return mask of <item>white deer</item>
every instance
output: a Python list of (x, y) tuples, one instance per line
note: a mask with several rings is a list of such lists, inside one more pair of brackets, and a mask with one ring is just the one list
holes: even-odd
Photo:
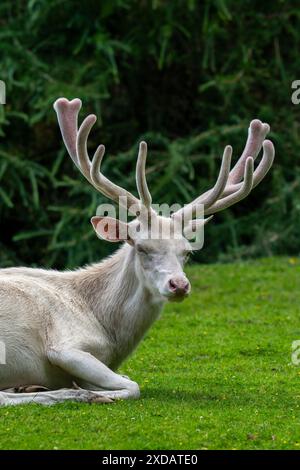
[[(59, 272), (52, 270), (21, 268), (0, 269), (0, 342), (5, 345), (6, 364), (0, 364), (0, 405), (14, 405), (34, 402), (47, 405), (68, 400), (84, 402), (105, 402), (117, 399), (139, 398), (139, 384), (116, 372), (119, 365), (132, 352), (161, 311), (166, 300), (183, 300), (190, 293), (190, 284), (182, 269), (192, 246), (180, 227), (180, 233), (175, 222), (183, 213), (183, 208), (168, 218), (155, 213), (151, 206), (151, 199), (145, 176), (146, 144), (141, 142), (137, 163), (136, 176), (139, 199), (107, 179), (101, 172), (100, 168), (105, 149), (101, 144), (90, 161), (87, 150), (87, 140), (96, 117), (89, 114), (78, 129), (77, 123), (81, 102), (78, 98), (71, 101), (61, 97), (54, 104), (65, 145), (74, 163), (86, 178), (95, 188), (113, 201), (126, 200), (128, 207), (133, 206), (140, 208), (140, 214), (134, 221), (127, 223), (98, 216), (92, 218), (92, 224), (99, 237), (111, 242), (125, 241), (112, 256), (99, 263), (74, 271)], [(232, 148), (227, 146), (224, 152), (220, 172), (215, 186), (194, 200), (188, 207), (191, 220), (189, 227), (206, 222), (193, 219), (197, 213), (197, 208), (202, 205), (205, 214), (213, 214), (226, 208), (246, 197), (254, 186), (260, 183), (272, 165), (274, 157), (274, 148), (272, 142), (265, 139), (270, 127), (258, 120), (253, 120), (250, 125), (248, 136), (244, 151), (234, 168), (230, 171)], [(153, 239), (148, 235), (149, 228), (145, 221), (144, 208), (152, 222), (156, 222), (160, 228), (170, 227), (177, 236), (167, 240)], [(254, 172), (254, 161), (263, 146), (263, 157)]]

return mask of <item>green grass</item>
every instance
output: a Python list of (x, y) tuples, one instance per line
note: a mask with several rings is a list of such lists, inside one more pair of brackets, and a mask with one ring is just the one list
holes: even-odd
[(232, 265), (191, 266), (188, 271), (193, 287), (193, 294), (184, 304), (168, 304), (161, 318), (151, 330), (131, 359), (122, 367), (122, 371), (141, 384), (142, 397), (139, 401), (121, 402), (105, 405), (68, 403), (44, 408), (37, 405), (0, 409), (0, 449), (274, 449), (300, 449), (300, 368), (291, 364), (291, 343), (300, 338), (300, 260), (279, 258)]

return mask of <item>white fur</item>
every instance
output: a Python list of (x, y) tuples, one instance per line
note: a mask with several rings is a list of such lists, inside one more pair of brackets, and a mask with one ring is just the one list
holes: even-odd
[[(186, 278), (182, 270), (184, 252), (190, 246), (183, 237), (179, 240), (137, 240), (133, 247), (126, 243), (112, 256), (100, 263), (75, 271), (60, 272), (40, 269), (20, 268), (0, 269), (0, 340), (6, 345), (6, 365), (0, 365), (0, 390), (35, 384), (46, 387), (57, 392), (38, 392), (35, 401), (45, 404), (49, 404), (76, 396), (78, 400), (88, 401), (92, 398), (79, 390), (70, 390), (74, 381), (86, 390), (107, 390), (103, 396), (108, 399), (123, 398), (138, 398), (140, 389), (136, 383), (114, 372), (120, 364), (132, 351), (158, 316), (169, 294), (166, 285), (171, 276)], [(17, 404), (31, 402), (27, 394), (10, 394), (2, 392), (0, 398), (1, 404)], [(148, 254), (138, 252), (141, 244)]]

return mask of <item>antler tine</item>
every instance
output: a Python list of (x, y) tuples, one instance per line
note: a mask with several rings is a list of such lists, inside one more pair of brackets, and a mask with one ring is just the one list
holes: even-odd
[(147, 209), (151, 209), (152, 198), (147, 184), (145, 170), (147, 155), (147, 146), (146, 142), (142, 141), (139, 146), (139, 150), (136, 168), (136, 183), (141, 202)]
[(254, 159), (252, 157), (248, 157), (245, 164), (244, 177), (243, 183), (242, 183), (240, 188), (235, 192), (219, 200), (214, 204), (204, 211), (205, 215), (213, 214), (217, 212), (221, 211), (245, 198), (250, 192), (253, 186)]
[[(102, 177), (102, 181), (105, 177), (100, 173), (102, 161), (105, 153), (105, 146), (103, 145), (99, 145), (95, 152), (91, 162), (90, 175), (93, 183), (92, 184), (96, 187), (100, 184), (99, 179), (99, 174), (100, 176), (100, 180)], [(110, 195), (105, 191), (104, 187), (102, 190), (103, 194), (107, 196), (109, 199)]]
[(70, 101), (64, 98), (59, 98), (61, 99), (56, 100), (53, 106), (57, 114), (58, 121), (64, 143), (67, 149), (70, 156), (77, 167), (79, 167), (79, 162), (78, 162), (76, 146), (78, 123), (78, 115), (81, 108), (82, 104), (81, 100), (77, 98)]
[[(226, 146), (224, 150), (223, 155), (221, 166), (218, 178), (216, 183), (212, 190), (208, 193), (202, 195), (198, 198), (198, 202), (204, 205), (204, 210), (210, 207), (219, 199), (223, 192), (226, 186), (229, 175), (232, 153), (232, 146)], [(197, 204), (197, 200), (193, 204)]]
[[(266, 175), (272, 166), (274, 159), (275, 155), (275, 151), (273, 143), (269, 140), (265, 140), (263, 143), (263, 156), (259, 164), (254, 172), (253, 179), (253, 184), (252, 189), (254, 189), (262, 180)], [(242, 183), (238, 183), (236, 184), (232, 184), (227, 186), (223, 192), (222, 197), (227, 196), (237, 191), (241, 187)]]
[(87, 143), (90, 132), (96, 120), (96, 116), (92, 115), (88, 115), (79, 128), (77, 139), (77, 153), (81, 171), (92, 185), (106, 196), (117, 202), (118, 202), (120, 197), (126, 197), (128, 202), (129, 207), (135, 204), (139, 204), (139, 200), (126, 190), (113, 183), (101, 173), (101, 164), (105, 152), (105, 148), (102, 144), (98, 147), (91, 161), (88, 155), (87, 147)]
[(228, 145), (224, 149), (220, 171), (217, 181), (214, 187), (210, 190), (201, 195), (197, 198), (190, 204), (186, 206), (182, 209), (176, 212), (176, 217), (181, 216), (185, 213), (189, 215), (191, 218), (195, 217), (198, 205), (200, 204), (204, 205), (204, 210), (207, 209), (215, 203), (221, 196), (226, 186), (229, 174), (232, 154), (232, 147)]
[(81, 125), (77, 134), (76, 144), (77, 160), (78, 158), (79, 167), (82, 173), (91, 184), (93, 183), (90, 173), (91, 167), (91, 162), (88, 154), (87, 147), (87, 143), (90, 132), (97, 119), (95, 115), (88, 115), (84, 120)]
[(129, 192), (123, 188), (117, 185), (112, 182), (101, 173), (101, 165), (105, 150), (104, 146), (100, 145), (96, 151), (92, 160), (91, 168), (90, 172), (92, 181), (96, 188), (101, 188), (101, 192), (113, 200), (122, 204), (122, 199), (119, 200), (119, 198), (125, 198), (128, 202), (128, 207), (135, 205), (136, 208), (140, 207), (141, 202), (134, 196)]
[(253, 188), (255, 188), (262, 180), (266, 175), (272, 166), (274, 160), (275, 154), (275, 149), (273, 143), (269, 140), (265, 140), (263, 143), (263, 155), (262, 159), (259, 164), (254, 173), (253, 182)]
[(231, 171), (228, 180), (228, 184), (234, 184), (240, 182), (244, 173), (244, 169), (246, 160), (250, 155), (255, 160), (260, 151), (264, 140), (267, 134), (270, 130), (269, 124), (263, 123), (259, 119), (255, 119), (251, 121), (248, 131), (248, 137), (246, 142), (245, 147), (240, 158)]

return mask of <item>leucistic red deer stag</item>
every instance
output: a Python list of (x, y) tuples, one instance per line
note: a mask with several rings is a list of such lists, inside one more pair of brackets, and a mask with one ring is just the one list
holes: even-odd
[[(77, 121), (82, 102), (78, 99), (70, 101), (61, 97), (54, 104), (64, 142), (70, 156), (77, 167), (94, 188), (114, 201), (127, 201), (127, 207), (135, 205), (140, 211), (137, 217), (129, 223), (107, 220), (100, 216), (92, 217), (92, 224), (99, 237), (111, 242), (125, 241), (112, 256), (101, 262), (75, 271), (58, 272), (51, 270), (23, 268), (9, 268), (0, 270), (0, 339), (6, 350), (6, 363), (0, 366), (0, 404), (13, 405), (33, 402), (47, 405), (68, 400), (87, 402), (103, 402), (118, 399), (139, 398), (139, 384), (116, 372), (119, 365), (133, 350), (159, 314), (166, 301), (184, 299), (190, 292), (190, 284), (183, 270), (186, 257), (192, 246), (181, 226), (174, 223), (182, 214), (183, 208), (169, 217), (158, 215), (151, 206), (151, 196), (146, 183), (145, 166), (147, 147), (143, 141), (140, 145), (136, 170), (136, 180), (139, 198), (113, 183), (101, 173), (101, 163), (105, 148), (100, 144), (91, 160), (87, 151), (88, 136), (97, 117), (91, 115), (87, 116), (78, 130)], [(204, 214), (210, 215), (229, 207), (246, 197), (254, 187), (260, 183), (272, 165), (274, 156), (274, 148), (272, 142), (265, 139), (270, 127), (258, 120), (253, 120), (250, 125), (247, 142), (240, 158), (230, 172), (232, 148), (228, 145), (225, 149), (218, 178), (214, 187), (195, 199), (188, 207), (191, 225), (204, 224), (206, 220), (194, 219), (200, 204), (204, 209)], [(181, 227), (176, 237), (162, 240), (148, 237), (149, 225), (145, 223), (144, 210), (150, 215), (151, 223), (158, 222), (158, 226)], [(34, 390), (34, 383), (47, 391), (15, 394), (15, 390)], [(254, 161), (263, 146), (263, 157), (254, 172)], [(136, 228), (133, 235), (129, 234), (132, 227)]]

